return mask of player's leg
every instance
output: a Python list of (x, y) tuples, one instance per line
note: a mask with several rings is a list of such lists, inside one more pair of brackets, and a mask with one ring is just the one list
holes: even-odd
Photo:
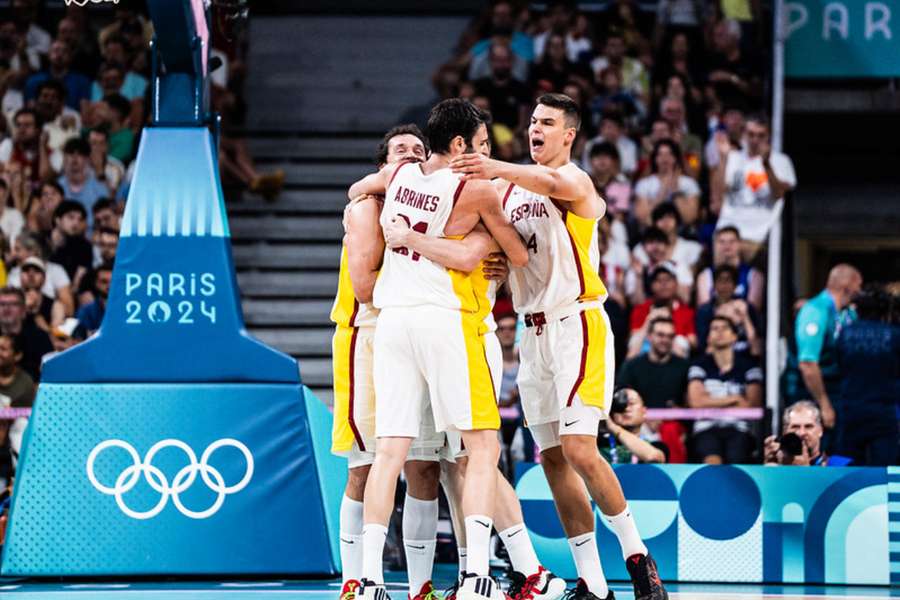
[(409, 597), (414, 600), (420, 600), (433, 591), (432, 572), (435, 552), (438, 516), (438, 489), (440, 474), (440, 466), (438, 460), (407, 460), (404, 467), (407, 483), (407, 491), (404, 501), (402, 528), (409, 584)]
[[(494, 502), (497, 480), (497, 464), (500, 448), (495, 429), (481, 429), (461, 432), (468, 454), (468, 458), (463, 485), (462, 505), (467, 544), (467, 573), (480, 577), (489, 577), (489, 564), (490, 542), (493, 525)], [(478, 592), (481, 596), (490, 596), (490, 593)]]
[(463, 455), (451, 460), (444, 460), (440, 461), (441, 471), (440, 481), (447, 498), (454, 534), (457, 543), (458, 563), (458, 579), (445, 596), (446, 600), (453, 600), (466, 568), (467, 556), (467, 546), (465, 534), (464, 518), (462, 508), (462, 493), (466, 459)]
[[(348, 468), (348, 480), (344, 495), (341, 503), (339, 521), (340, 539), (340, 552), (342, 571), (342, 589), (341, 600), (352, 600), (356, 595), (362, 575), (363, 543), (363, 504), (364, 490), (371, 463), (360, 466)], [(373, 454), (370, 460), (374, 460)]]
[[(591, 496), (597, 504), (619, 540), (635, 590), (635, 596), (640, 600), (661, 600), (668, 597), (660, 581), (656, 567), (639, 535), (634, 519), (625, 499), (621, 486), (611, 467), (600, 454), (597, 445), (597, 434), (600, 421), (605, 418), (604, 411), (611, 401), (614, 369), (614, 354), (612, 334), (608, 319), (601, 309), (583, 311), (578, 317), (562, 321), (548, 332), (553, 337), (557, 392), (562, 406), (559, 431), (563, 456), (583, 480)], [(570, 368), (577, 355), (578, 373)]]

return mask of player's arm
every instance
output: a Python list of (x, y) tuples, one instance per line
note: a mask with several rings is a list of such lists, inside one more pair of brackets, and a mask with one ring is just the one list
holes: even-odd
[(454, 158), (450, 164), (452, 171), (462, 174), (462, 180), (500, 178), (537, 194), (544, 195), (565, 203), (589, 203), (594, 209), (591, 215), (581, 214), (586, 217), (595, 218), (603, 217), (606, 210), (605, 202), (599, 197), (589, 176), (576, 166), (571, 164), (555, 169), (541, 165), (524, 165), (505, 162), (485, 157), (479, 154), (467, 153)]
[(396, 169), (399, 165), (387, 165), (377, 172), (368, 175), (357, 181), (351, 185), (348, 191), (348, 197), (352, 200), (362, 195), (377, 195), (384, 196), (391, 177)]
[(378, 202), (374, 199), (368, 199), (355, 204), (349, 212), (347, 220), (347, 232), (345, 238), (348, 255), (348, 267), (355, 298), (362, 303), (371, 302), (376, 279), (383, 259), (385, 244), (379, 221), (380, 212)]
[(458, 240), (428, 236), (411, 229), (403, 218), (394, 218), (383, 233), (388, 248), (406, 247), (447, 268), (465, 272), (470, 272), (476, 268), (480, 262), (492, 252), (498, 251), (499, 247), (484, 227), (480, 224), (462, 239)]
[(527, 265), (529, 257), (527, 248), (518, 232), (508, 219), (502, 209), (499, 195), (491, 181), (471, 181), (464, 186), (459, 202), (471, 202), (488, 231), (513, 266), (520, 267)]

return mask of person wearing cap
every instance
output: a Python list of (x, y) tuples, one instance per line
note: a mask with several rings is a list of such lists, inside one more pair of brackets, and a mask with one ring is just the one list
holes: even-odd
[[(46, 278), (42, 289), (43, 293), (62, 302), (66, 312), (66, 316), (74, 315), (75, 301), (72, 290), (71, 280), (63, 267), (53, 262), (44, 262)], [(13, 247), (13, 256), (17, 264), (8, 274), (7, 285), (17, 288), (21, 287), (21, 264), (30, 257), (37, 257), (43, 259), (44, 250), (41, 239), (36, 233), (24, 232), (17, 237)]]
[(633, 251), (631, 267), (625, 276), (625, 293), (632, 305), (636, 306), (644, 302), (650, 294), (650, 283), (651, 275), (657, 267), (665, 263), (670, 269), (674, 270), (677, 282), (677, 296), (685, 303), (690, 301), (693, 278), (691, 273), (687, 266), (670, 259), (671, 245), (668, 235), (658, 227), (652, 226), (647, 228), (642, 237), (641, 246), (643, 252)]
[(695, 328), (695, 314), (693, 309), (678, 298), (678, 289), (677, 270), (672, 263), (664, 262), (653, 269), (650, 275), (651, 298), (633, 308), (631, 315), (631, 334), (628, 346), (628, 359), (650, 350), (647, 341), (648, 326), (655, 319), (665, 317), (671, 318), (675, 326), (675, 339), (673, 343), (673, 353), (686, 358), (697, 344)]
[(45, 331), (50, 332), (52, 328), (62, 323), (65, 318), (65, 308), (61, 302), (45, 294), (43, 290), (46, 279), (46, 265), (40, 258), (33, 256), (26, 259), (21, 266), (20, 283), (25, 299), (27, 318), (32, 319), (37, 326)]

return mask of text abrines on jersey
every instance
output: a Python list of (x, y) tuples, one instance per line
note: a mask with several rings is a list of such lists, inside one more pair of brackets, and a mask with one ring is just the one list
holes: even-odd
[(398, 188), (394, 198), (394, 202), (405, 205), (428, 212), (436, 212), (441, 197), (416, 191), (401, 185)]

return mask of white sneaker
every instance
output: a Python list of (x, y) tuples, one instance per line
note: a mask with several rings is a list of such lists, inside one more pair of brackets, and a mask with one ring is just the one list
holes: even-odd
[(566, 593), (566, 582), (541, 566), (537, 572), (526, 577), (523, 573), (515, 572), (510, 573), (510, 586), (506, 593), (511, 600), (558, 600)]
[(361, 596), (362, 600), (390, 600), (390, 596), (388, 595), (384, 584), (378, 584), (366, 579), (361, 579)]
[(462, 585), (457, 594), (457, 600), (509, 600), (508, 596), (503, 592), (498, 584), (492, 577), (466, 573), (463, 577)]

